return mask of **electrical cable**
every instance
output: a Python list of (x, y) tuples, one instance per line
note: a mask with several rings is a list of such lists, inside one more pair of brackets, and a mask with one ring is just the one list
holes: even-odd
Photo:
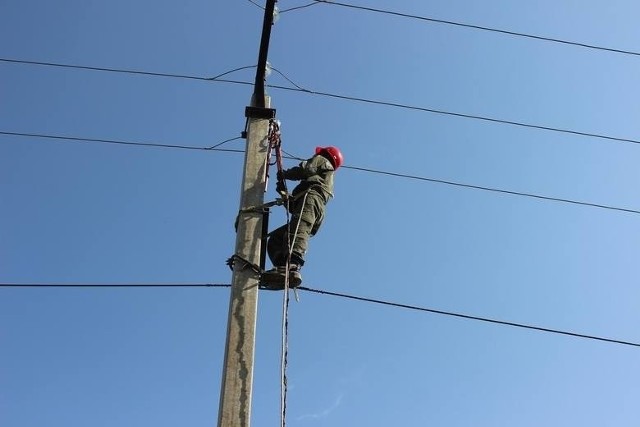
[(215, 80), (219, 79), (219, 78), (232, 73), (246, 69), (254, 68), (258, 66), (256, 65), (248, 65), (250, 66), (245, 66), (236, 68), (222, 73), (210, 78), (205, 79), (208, 80)]
[(162, 284), (146, 284), (142, 283), (134, 284), (75, 284), (53, 283), (0, 283), (0, 287), (29, 288), (57, 288), (61, 287), (66, 288), (119, 288), (142, 287), (146, 288), (171, 287), (181, 287), (185, 288), (202, 287), (227, 288), (232, 286), (230, 284), (216, 283), (203, 283), (181, 284), (172, 283)]
[(317, 4), (328, 4), (358, 10), (371, 12), (405, 18), (429, 22), (473, 29), (532, 39), (574, 46), (590, 49), (629, 55), (636, 56), (640, 56), (640, 52), (626, 50), (606, 47), (584, 43), (524, 33), (482, 26), (447, 20), (439, 19), (376, 8), (356, 5), (334, 1), (318, 0), (313, 0)]
[(606, 135), (540, 125), (476, 115), (448, 111), (393, 102), (358, 97), (304, 89), (293, 88), (284, 86), (274, 85), (267, 85), (271, 88), (304, 93), (319, 96), (357, 102), (425, 112), (437, 114), (477, 120), (521, 127), (562, 133), (628, 143), (640, 144), (640, 140), (610, 136)]
[(259, 4), (253, 0), (248, 0), (249, 2), (258, 7), (264, 10), (265, 9), (264, 6), (263, 6)]
[(234, 149), (229, 149), (217, 148), (226, 143), (243, 138), (241, 137), (236, 137), (225, 140), (210, 147), (202, 147), (182, 145), (137, 142), (118, 140), (102, 139), (68, 136), (45, 134), (25, 133), (2, 131), (0, 131), (0, 135), (41, 138), (59, 140), (66, 140), (76, 142), (81, 142), (100, 143), (122, 145), (148, 147), (165, 148), (191, 150), (206, 151), (214, 151), (233, 152), (244, 153), (244, 150)]
[(45, 66), (72, 69), (118, 73), (158, 77), (163, 77), (185, 79), (201, 81), (211, 81), (232, 83), (237, 84), (252, 85), (252, 83), (247, 82), (219, 79), (220, 77), (240, 70), (257, 67), (254, 65), (239, 67), (217, 75), (213, 77), (206, 77), (178, 74), (153, 72), (145, 71), (88, 66), (39, 61), (19, 60), (8, 58), (0, 58), (0, 62), (29, 65)]
[[(481, 322), (525, 329), (571, 337), (629, 346), (636, 347), (640, 347), (640, 343), (597, 336), (519, 323), (440, 310), (382, 300), (335, 292), (316, 289), (300, 285), (297, 289), (313, 293), (380, 305), (409, 310), (423, 312)], [(0, 287), (8, 287), (27, 288), (31, 287), (42, 288), (54, 288), (58, 287), (73, 288), (110, 288), (117, 287), (121, 288), (136, 287), (209, 287), (230, 288), (230, 284), (213, 283), (187, 284), (59, 284), (51, 283), (47, 284), (41, 283), (29, 283), (25, 284), (11, 283), (0, 283)]]
[[(295, 88), (277, 85), (266, 85), (270, 88), (303, 93), (318, 96), (376, 105), (424, 112), (496, 123), (574, 135), (627, 143), (640, 144), (640, 140), (628, 138), (616, 137), (607, 135), (533, 124), (464, 113), (454, 112), (394, 102), (377, 100), (306, 89), (294, 84)], [(17, 60), (0, 58), (0, 62), (18, 63), (87, 70), (166, 77), (178, 78), (252, 86), (252, 82), (216, 78), (214, 79), (194, 76), (126, 70), (107, 68), (80, 66), (64, 64)]]
[(303, 91), (307, 92), (307, 90), (297, 84), (292, 80), (285, 74), (276, 68), (272, 66), (271, 65), (271, 69), (277, 73), (291, 84), (301, 91)]
[[(370, 173), (441, 184), (458, 187), (537, 199), (603, 209), (635, 214), (640, 214), (640, 210), (633, 209), (563, 198), (547, 196), (531, 193), (521, 192), (452, 181), (373, 169), (354, 166), (343, 165), (342, 168)], [(222, 144), (242, 137), (238, 137), (223, 141), (211, 147), (201, 147), (178, 145), (133, 142), (117, 140), (97, 139), (40, 134), (10, 132), (0, 131), (0, 135), (43, 138), (58, 140), (65, 140), (87, 142), (92, 142), (136, 146), (165, 148), (224, 152), (243, 153), (246, 151), (239, 149), (228, 149), (216, 148)], [(302, 158), (292, 155), (284, 150), (283, 151), (289, 159), (298, 160), (303, 160)]]
[(574, 200), (547, 196), (531, 193), (520, 192), (475, 185), (450, 181), (397, 173), (345, 165), (341, 168), (355, 170), (397, 177), (436, 183), (466, 188), (492, 192), (519, 196), (539, 199), (544, 200), (585, 206), (636, 214), (640, 214), (640, 210), (631, 209)]
[(332, 296), (354, 300), (399, 308), (436, 314), (489, 323), (526, 329), (580, 338), (636, 347), (640, 347), (640, 343), (620, 340), (566, 331), (530, 325), (475, 316), (433, 309), (410, 305), (391, 302), (341, 293), (319, 290), (301, 286), (297, 289), (319, 294)]
[(296, 10), (302, 9), (316, 5), (320, 3), (315, 1), (304, 5), (288, 8), (280, 11), (280, 13), (284, 13)]

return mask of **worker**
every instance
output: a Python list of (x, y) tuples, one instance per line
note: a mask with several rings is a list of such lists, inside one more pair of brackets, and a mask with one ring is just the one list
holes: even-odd
[[(267, 248), (268, 255), (273, 265), (273, 269), (263, 272), (262, 277), (262, 284), (269, 288), (280, 289), (284, 288), (289, 245), (291, 245), (291, 254), (289, 270), (289, 286), (296, 288), (302, 281), (300, 270), (304, 264), (304, 258), (307, 251), (309, 238), (317, 233), (324, 219), (326, 205), (333, 196), (333, 189), (334, 173), (343, 163), (343, 155), (337, 147), (328, 146), (326, 147), (316, 147), (314, 156), (295, 167), (279, 172), (277, 191), (284, 192), (284, 180), (300, 181), (289, 197), (289, 209), (291, 216), (289, 223), (282, 226), (269, 233)], [(289, 231), (289, 239), (286, 238)]]

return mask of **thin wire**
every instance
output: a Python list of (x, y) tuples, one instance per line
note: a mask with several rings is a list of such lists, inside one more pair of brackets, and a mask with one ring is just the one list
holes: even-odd
[(540, 125), (531, 124), (482, 116), (447, 111), (398, 103), (337, 94), (326, 92), (315, 91), (307, 89), (301, 89), (275, 85), (269, 85), (270, 88), (285, 90), (332, 98), (391, 107), (451, 116), (516, 126), (562, 133), (589, 137), (614, 141), (640, 144), (640, 140), (616, 137), (605, 135), (572, 130)]
[(232, 286), (230, 284), (212, 283), (174, 284), (176, 283), (162, 284), (74, 284), (52, 283), (45, 284), (43, 283), (0, 283), (0, 287), (34, 288), (57, 288), (61, 287), (68, 288), (119, 288), (142, 287), (148, 288), (169, 287), (180, 287), (184, 288), (201, 287), (228, 288)]
[[(411, 110), (477, 120), (541, 130), (589, 137), (613, 141), (640, 144), (640, 140), (627, 138), (616, 137), (600, 134), (572, 130), (500, 119), (484, 116), (474, 115), (422, 107), (399, 103), (337, 94), (327, 92), (315, 91), (298, 87), (293, 88), (279, 85), (268, 85), (269, 88), (305, 93), (313, 95), (364, 103)], [(22, 63), (27, 64), (99, 71), (153, 76), (168, 77), (225, 83), (252, 86), (251, 82), (223, 79), (213, 79), (194, 76), (147, 72), (106, 68), (80, 66), (63, 64), (16, 60), (0, 58), (1, 62)]]
[(530, 325), (475, 316), (409, 305), (374, 299), (339, 293), (314, 289), (306, 287), (299, 287), (299, 289), (314, 293), (332, 296), (354, 300), (412, 310), (436, 314), (461, 318), (468, 320), (472, 320), (526, 329), (580, 338), (605, 342), (609, 343), (626, 345), (636, 347), (640, 347), (640, 343), (631, 342), (608, 338), (565, 331), (561, 330), (541, 327)]
[(164, 77), (186, 79), (202, 81), (212, 81), (248, 85), (253, 85), (249, 82), (236, 81), (223, 79), (218, 78), (230, 73), (244, 69), (256, 67), (253, 65), (241, 67), (223, 73), (213, 77), (204, 77), (180, 74), (162, 73), (134, 70), (87, 66), (38, 61), (18, 60), (7, 58), (0, 58), (0, 62), (44, 66), (72, 69), (77, 69), (117, 73), (140, 75), (158, 77)]
[(258, 7), (264, 10), (266, 8), (252, 0), (248, 0), (249, 2)]
[(201, 147), (182, 145), (151, 143), (135, 142), (119, 140), (89, 138), (81, 137), (65, 136), (46, 134), (25, 133), (0, 131), (0, 135), (4, 135), (24, 137), (30, 137), (59, 140), (66, 140), (76, 142), (81, 142), (100, 143), (122, 145), (148, 147), (165, 148), (191, 150), (206, 151), (237, 152), (242, 154), (245, 150), (233, 149), (228, 149), (216, 148), (224, 144), (234, 140), (241, 139), (241, 137), (237, 137), (225, 140), (211, 147)]
[(206, 150), (214, 150), (219, 147), (226, 143), (234, 141), (239, 139), (243, 139), (242, 136), (237, 136), (239, 137), (236, 137), (225, 140), (210, 147), (207, 147)]
[(315, 91), (304, 88), (295, 82), (282, 72), (272, 67), (271, 68), (279, 74), (296, 88), (273, 85), (269, 85), (269, 87), (285, 90), (301, 92), (316, 95), (366, 103), (381, 105), (426, 112), (492, 122), (536, 129), (577, 135), (638, 144), (640, 144), (640, 140), (615, 137), (605, 135), (552, 127), (547, 126), (530, 124), (522, 122), (511, 121), (483, 116), (472, 115), (409, 105), (384, 101), (373, 100), (369, 99)]
[(288, 353), (288, 318), (289, 300), (290, 302), (289, 293), (288, 277), (289, 273), (287, 269), (286, 277), (287, 276), (285, 287), (283, 291), (282, 325), (281, 354), (281, 363), (280, 367), (281, 379), (281, 424), (280, 422), (281, 427), (285, 427), (286, 423), (287, 397), (287, 388), (288, 382), (287, 375)]
[[(354, 166), (343, 165), (342, 168), (396, 177), (436, 183), (465, 188), (537, 199), (597, 208), (635, 214), (640, 214), (640, 210), (626, 208), (562, 198), (547, 196), (531, 193), (520, 192), (470, 184), (406, 174), (385, 171)], [(10, 132), (0, 131), (0, 135), (8, 135), (15, 136), (45, 138), (57, 140), (65, 140), (85, 142), (91, 142), (137, 146), (179, 149), (241, 153), (245, 153), (245, 150), (237, 149), (224, 149), (215, 147), (240, 137), (224, 141), (212, 147), (202, 147), (148, 143), (86, 138), (38, 134)], [(282, 150), (290, 159), (303, 161), (303, 159)]]
[[(301, 286), (297, 288), (312, 293), (376, 304), (416, 311), (423, 312), (475, 321), (519, 328), (579, 338), (604, 342), (614, 344), (618, 344), (636, 347), (640, 347), (640, 343), (572, 332), (507, 321), (475, 316), (452, 312), (405, 304), (340, 293), (315, 289)], [(25, 284), (11, 283), (0, 283), (0, 287), (10, 287), (27, 288), (31, 287), (40, 288), (52, 288), (56, 287), (75, 288), (100, 288), (119, 287), (123, 288), (134, 287), (180, 287), (184, 288), (191, 287), (207, 287), (230, 288), (231, 284), (211, 283), (189, 284), (83, 284), (29, 283)]]
[(303, 161), (306, 159), (300, 157), (294, 156), (295, 155), (289, 153), (283, 149), (282, 148), (282, 152), (283, 152), (287, 155), (289, 159)]
[(288, 12), (305, 8), (310, 7), (316, 5), (321, 2), (314, 1), (314, 2), (309, 3), (304, 5), (293, 7), (286, 9), (280, 11), (280, 13), (284, 13)]
[(351, 166), (342, 166), (342, 168), (362, 171), (366, 172), (417, 180), (443, 184), (447, 185), (467, 188), (498, 193), (513, 195), (551, 201), (578, 205), (598, 208), (636, 214), (640, 214), (640, 210), (631, 209), (574, 200), (547, 196), (531, 193), (520, 192), (468, 184), (452, 181), (443, 180), (404, 174)]
[(505, 124), (521, 126), (551, 131), (575, 134), (585, 136), (609, 139), (625, 142), (640, 144), (640, 140), (625, 139), (596, 134), (589, 133), (537, 125), (533, 125), (520, 122), (509, 121), (485, 117), (425, 108), (396, 103), (382, 101), (378, 101), (362, 98), (339, 95), (323, 92), (319, 92), (307, 89), (299, 85), (282, 72), (272, 67), (272, 69), (278, 73), (297, 89), (279, 86), (269, 86), (276, 88), (285, 90), (305, 92), (311, 94), (331, 97), (348, 100), (389, 106), (398, 107), (422, 111), (440, 114), (451, 115), (461, 117), (494, 122)]
[(589, 49), (605, 51), (636, 56), (640, 56), (640, 52), (611, 48), (589, 44), (548, 37), (517, 32), (476, 25), (446, 20), (430, 18), (428, 17), (403, 13), (387, 10), (368, 7), (333, 1), (319, 0), (314, 0), (317, 4), (322, 3), (354, 9), (401, 17), (406, 18), (436, 23), (468, 28), (520, 37), (568, 45), (576, 46)]
[(257, 65), (248, 65), (250, 66), (245, 66), (236, 68), (232, 70), (219, 74), (206, 80), (216, 80), (219, 78), (224, 76), (235, 72), (238, 71), (246, 69), (253, 68), (257, 67)]
[(271, 69), (277, 73), (294, 86), (298, 89), (302, 91), (307, 91), (307, 90), (297, 84), (293, 81), (286, 75), (275, 67), (271, 66)]

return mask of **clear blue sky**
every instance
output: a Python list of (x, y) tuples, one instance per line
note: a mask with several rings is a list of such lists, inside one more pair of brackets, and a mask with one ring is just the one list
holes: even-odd
[[(640, 215), (341, 169), (322, 231), (312, 240), (303, 276), (308, 287), (640, 343), (640, 297), (637, 259)], [(288, 426), (640, 426), (640, 349), (417, 312), (302, 292), (290, 310)], [(0, 283), (229, 283), (232, 275), (223, 262), (232, 254), (243, 156), (234, 153), (124, 146), (0, 135)], [(228, 288), (24, 289), (0, 288), (0, 425), (10, 427), (212, 426), (216, 424), (229, 296)], [(640, 57), (539, 41), (319, 4), (282, 15), (273, 30), (269, 62), (298, 84), (309, 89), (640, 140)], [(268, 90), (283, 126), (284, 149), (299, 157), (309, 156), (317, 144), (341, 146), (347, 165), (640, 210), (640, 145), (352, 102), (274, 89)], [(0, 58), (61, 63), (207, 77), (256, 63), (263, 11), (248, 1), (26, 1), (5, 1), (0, 8)], [(250, 86), (0, 62), (0, 131), (44, 134), (206, 147), (239, 135), (252, 90)], [(634, 1), (404, 1), (352, 0), (355, 4), (640, 52), (639, 4)], [(281, 293), (260, 293), (253, 406), (253, 426), (278, 425)], [(253, 82), (254, 68), (228, 76)], [(280, 9), (306, 4), (302, 1), (281, 0)], [(274, 72), (268, 83), (290, 85)], [(237, 140), (224, 147), (242, 149), (245, 141)], [(283, 221), (283, 212), (275, 211), (271, 224)]]

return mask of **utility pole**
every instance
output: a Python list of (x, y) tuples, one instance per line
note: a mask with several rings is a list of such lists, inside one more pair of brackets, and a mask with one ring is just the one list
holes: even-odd
[(247, 120), (245, 162), (241, 189), (240, 210), (238, 220), (228, 321), (218, 420), (218, 427), (249, 427), (251, 419), (251, 408), (255, 346), (259, 275), (252, 267), (260, 265), (261, 242), (263, 230), (263, 213), (249, 208), (263, 206), (266, 181), (266, 162), (267, 146), (265, 142), (268, 135), (269, 119), (275, 118), (275, 110), (270, 108), (270, 100), (265, 93), (265, 74), (270, 36), (276, 0), (267, 0), (265, 10), (254, 90), (250, 106), (245, 109)]

